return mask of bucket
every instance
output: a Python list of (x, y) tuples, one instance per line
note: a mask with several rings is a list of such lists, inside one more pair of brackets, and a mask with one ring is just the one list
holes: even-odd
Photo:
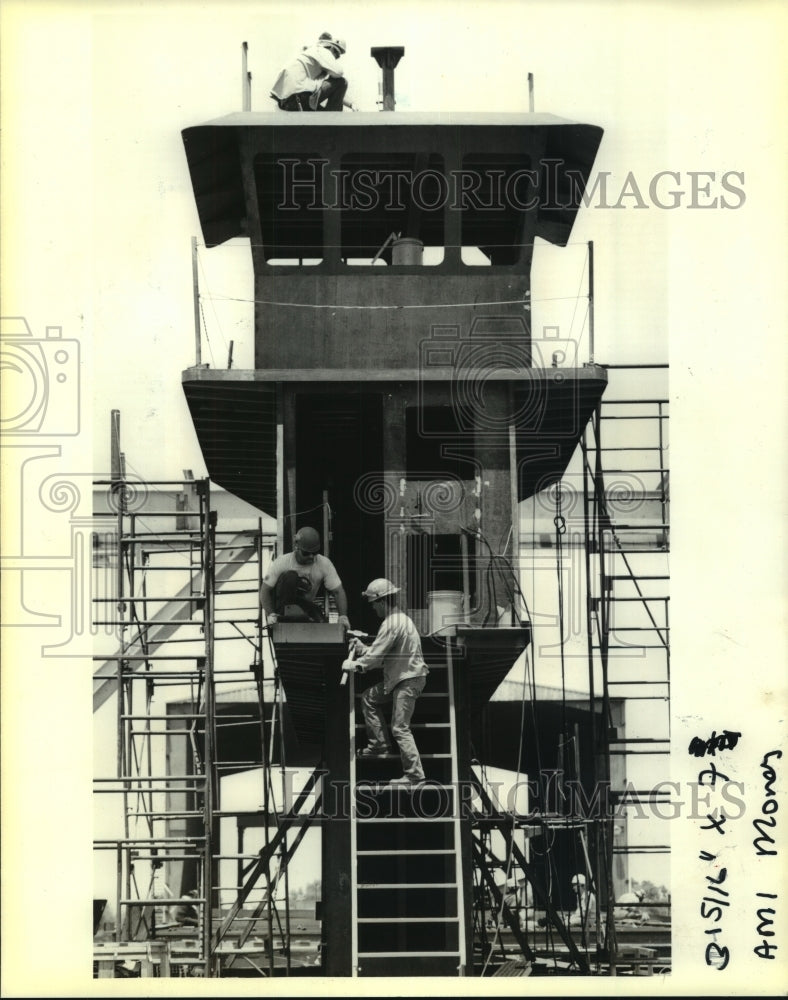
[(430, 635), (446, 626), (464, 622), (465, 618), (463, 610), (463, 593), (456, 591), (432, 591), (427, 594), (429, 629)]
[(421, 265), (422, 261), (424, 244), (419, 239), (405, 237), (396, 239), (392, 244), (392, 265)]
[(420, 608), (413, 609), (408, 609), (407, 613), (413, 622), (419, 634), (424, 636), (428, 631), (428, 615), (426, 609)]

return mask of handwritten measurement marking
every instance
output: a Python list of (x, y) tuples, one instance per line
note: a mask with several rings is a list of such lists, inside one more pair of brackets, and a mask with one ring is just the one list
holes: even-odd
[(688, 752), (697, 757), (702, 757), (707, 753), (714, 756), (717, 750), (733, 749), (737, 746), (738, 741), (742, 734), (735, 731), (723, 730), (722, 734), (718, 734), (713, 730), (711, 735), (706, 741), (699, 737), (693, 737), (689, 744)]
[[(701, 899), (700, 912), (702, 918), (720, 924), (724, 913), (723, 907), (730, 907), (730, 902), (726, 899), (706, 895)], [(730, 961), (730, 952), (728, 948), (719, 944), (714, 940), (706, 945), (704, 956), (706, 965), (720, 971), (724, 970)], [(706, 891), (728, 896), (729, 891), (720, 886), (727, 878), (727, 869), (721, 868), (718, 877), (711, 875), (704, 876), (707, 882)], [(704, 934), (715, 937), (722, 932), (722, 926), (705, 929)], [(700, 855), (701, 860), (712, 861), (717, 857), (703, 850)]]

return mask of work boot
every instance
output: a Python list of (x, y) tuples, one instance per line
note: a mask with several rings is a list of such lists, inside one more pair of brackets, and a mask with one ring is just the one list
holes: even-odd
[(412, 779), (403, 775), (403, 776), (391, 779), (392, 780), (388, 783), (390, 786), (399, 787), (412, 788), (424, 783), (424, 779)]
[(357, 752), (357, 757), (360, 759), (366, 759), (384, 757), (390, 755), (392, 752), (390, 747), (381, 747), (374, 745), (368, 745)]

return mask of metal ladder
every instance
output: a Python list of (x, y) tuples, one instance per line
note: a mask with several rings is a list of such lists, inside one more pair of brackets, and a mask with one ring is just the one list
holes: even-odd
[(463, 875), (460, 860), (460, 814), (453, 674), (450, 647), (438, 657), (426, 655), (430, 673), (426, 687), (417, 703), (412, 727), (425, 769), (426, 783), (413, 789), (389, 786), (385, 783), (402, 772), (398, 753), (365, 761), (356, 759), (356, 745), (364, 743), (364, 724), (355, 706), (362, 693), (351, 674), (350, 725), (351, 771), (352, 975), (361, 976), (465, 975), (467, 970)]

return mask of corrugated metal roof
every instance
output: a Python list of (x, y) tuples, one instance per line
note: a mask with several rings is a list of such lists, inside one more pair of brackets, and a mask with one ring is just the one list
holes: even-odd
[(270, 383), (231, 380), (206, 382), (192, 381), (184, 384), (184, 391), (210, 477), (221, 486), (256, 508), (275, 518), (277, 511), (276, 466), (276, 386)]

